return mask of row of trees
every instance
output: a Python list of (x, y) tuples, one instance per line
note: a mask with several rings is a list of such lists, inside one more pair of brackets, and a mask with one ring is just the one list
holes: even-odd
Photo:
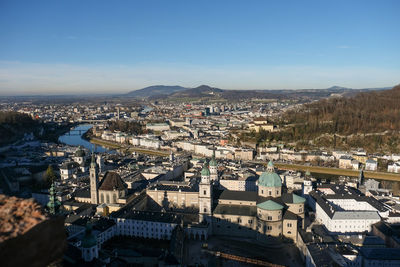
[(119, 131), (135, 135), (142, 134), (144, 133), (143, 127), (139, 122), (131, 121), (125, 121), (119, 120), (117, 121), (109, 121), (108, 124), (108, 129), (112, 131)]

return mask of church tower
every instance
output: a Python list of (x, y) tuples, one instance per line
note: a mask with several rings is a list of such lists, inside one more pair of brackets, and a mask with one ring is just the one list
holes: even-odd
[(205, 221), (211, 223), (212, 209), (212, 188), (210, 178), (210, 171), (206, 163), (203, 167), (202, 171), (201, 172), (201, 180), (199, 186), (199, 222), (201, 222)]
[(215, 148), (213, 151), (213, 155), (211, 160), (210, 161), (209, 167), (210, 173), (210, 179), (212, 183), (214, 183), (218, 182), (218, 166), (217, 162), (215, 158)]
[(98, 168), (96, 162), (94, 153), (93, 152), (90, 167), (90, 185), (91, 203), (94, 204), (99, 204), (98, 197)]
[(100, 155), (102, 154), (98, 155), (97, 156), (96, 160), (98, 167), (98, 172), (101, 173), (104, 171), (104, 160), (102, 156)]
[(61, 202), (57, 199), (56, 194), (55, 184), (53, 180), (50, 188), (49, 191), (50, 194), (49, 201), (47, 204), (48, 209), (50, 214), (55, 215), (57, 215), (60, 207), (61, 206)]
[(358, 182), (358, 186), (360, 186), (364, 185), (365, 180), (364, 175), (363, 168), (361, 168), (359, 173)]
[(82, 258), (83, 258), (85, 262), (90, 262), (92, 261), (99, 256), (98, 254), (98, 250), (97, 241), (93, 234), (92, 233), (92, 228), (91, 224), (87, 224), (86, 226), (84, 239), (83, 237), (81, 244)]

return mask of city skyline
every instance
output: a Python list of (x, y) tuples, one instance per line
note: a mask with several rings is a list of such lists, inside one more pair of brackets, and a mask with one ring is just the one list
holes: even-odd
[(204, 84), (224, 89), (321, 89), (336, 85), (353, 88), (389, 87), (398, 84), (400, 52), (397, 47), (400, 37), (398, 29), (400, 23), (396, 13), (400, 6), (397, 1), (336, 1), (332, 3), (321, 3), (317, 1), (276, 3), (254, 2), (250, 5), (246, 3), (221, 1), (217, 3), (209, 2), (196, 3), (155, 1), (143, 3), (122, 1), (116, 4), (102, 1), (80, 3), (72, 1), (55, 3), (51, 1), (29, 2), (3, 1), (0, 5), (0, 95), (110, 93), (123, 93), (148, 86), (159, 84), (193, 87)]

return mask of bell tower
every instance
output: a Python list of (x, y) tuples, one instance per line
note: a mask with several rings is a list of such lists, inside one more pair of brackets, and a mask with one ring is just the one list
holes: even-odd
[(99, 204), (98, 197), (98, 167), (96, 162), (94, 153), (93, 152), (90, 167), (90, 185), (91, 203), (94, 204)]
[(199, 186), (199, 222), (201, 222), (205, 221), (211, 223), (212, 209), (212, 188), (210, 178), (210, 171), (206, 163), (203, 167), (202, 171), (201, 172), (201, 180)]

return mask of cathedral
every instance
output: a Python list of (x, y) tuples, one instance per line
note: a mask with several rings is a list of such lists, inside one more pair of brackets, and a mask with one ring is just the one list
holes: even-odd
[(199, 223), (208, 225), (208, 234), (216, 234), (255, 238), (261, 240), (269, 236), (276, 237), (283, 236), (297, 241), (298, 228), (304, 226), (304, 210), (305, 198), (292, 193), (287, 193), (282, 190), (282, 179), (275, 171), (273, 163), (269, 161), (266, 172), (262, 173), (257, 181), (258, 191), (237, 191), (227, 190), (221, 191), (216, 188), (219, 182), (217, 163), (214, 156), (209, 163), (205, 163), (200, 173), (201, 175), (200, 181), (196, 182), (179, 182), (163, 182), (147, 189), (147, 196), (163, 208), (180, 209), (188, 208), (194, 210), (198, 210)]

